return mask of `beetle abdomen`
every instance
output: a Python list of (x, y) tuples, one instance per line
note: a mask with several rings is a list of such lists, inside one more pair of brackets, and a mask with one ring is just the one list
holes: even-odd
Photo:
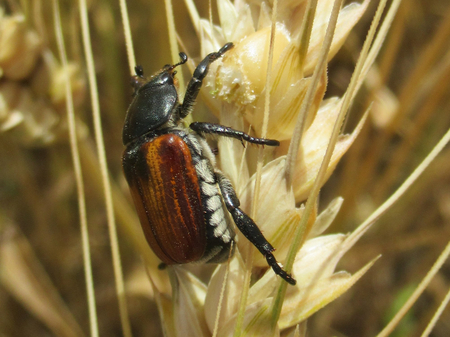
[(180, 264), (199, 260), (204, 255), (206, 244), (206, 237), (202, 203), (197, 174), (192, 161), (192, 157), (188, 146), (179, 136), (172, 134), (157, 136), (154, 140), (141, 144), (135, 153), (126, 152), (123, 159), (124, 168), (131, 190), (132, 195), (146, 239), (158, 257), (166, 264)]

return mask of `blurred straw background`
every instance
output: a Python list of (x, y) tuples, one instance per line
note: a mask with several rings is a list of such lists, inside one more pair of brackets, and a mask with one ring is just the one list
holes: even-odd
[[(61, 1), (60, 5), (70, 69), (62, 69), (58, 60), (51, 6), (45, 1), (0, 1), (0, 66), (2, 70), (0, 81), (0, 336), (70, 336), (89, 335), (89, 328), (77, 200), (65, 113), (64, 92), (60, 72), (69, 71), (75, 100), (77, 128), (86, 193), (87, 210), (100, 336), (120, 336), (121, 332), (100, 176), (97, 165), (77, 2)], [(354, 112), (363, 111), (368, 102), (374, 101), (370, 116), (357, 140), (343, 159), (321, 192), (321, 204), (326, 205), (338, 195), (346, 200), (329, 232), (350, 232), (360, 223), (397, 188), (440, 139), (450, 126), (450, 4), (447, 0), (403, 1), (376, 65), (369, 75), (365, 86), (353, 104)], [(450, 238), (450, 153), (447, 147), (407, 193), (362, 239), (341, 261), (342, 270), (355, 271), (379, 253), (383, 256), (356, 285), (340, 298), (320, 311), (308, 320), (309, 336), (373, 336), (385, 326), (426, 274)], [(126, 228), (136, 221), (121, 167), (122, 144), (121, 139), (122, 125), (131, 96), (128, 67), (118, 1), (95, 0), (88, 3), (107, 159), (112, 180), (121, 254), (130, 319), (134, 336), (161, 336), (161, 332), (157, 308), (134, 241)], [(164, 1), (128, 0), (128, 9), (137, 61), (149, 75), (171, 61)], [(326, 97), (344, 94), (378, 1), (372, 1), (367, 11), (329, 66), (329, 82)], [(391, 336), (420, 336), (450, 287), (450, 270), (447, 262)], [(199, 55), (198, 41), (183, 1), (173, 0), (175, 23), (182, 42), (189, 55)], [(431, 335), (437, 337), (450, 335), (450, 312), (447, 307)], [(193, 120), (210, 120), (205, 103), (198, 102)], [(7, 43), (17, 43), (16, 52), (25, 59), (3, 57)], [(345, 128), (352, 131), (362, 115), (352, 112)], [(207, 0), (197, 0), (197, 7), (203, 17), (209, 17)], [(22, 13), (25, 17), (18, 24), (10, 18)], [(22, 75), (14, 76), (28, 64), (30, 69)], [(212, 0), (214, 19), (216, 7)], [(35, 55), (35, 61), (25, 60)]]

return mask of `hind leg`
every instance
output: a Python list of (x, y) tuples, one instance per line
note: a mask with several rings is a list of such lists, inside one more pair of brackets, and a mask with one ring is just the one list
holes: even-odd
[(260, 252), (266, 259), (268, 264), (273, 270), (278, 275), (291, 285), (295, 285), (296, 281), (291, 275), (281, 268), (272, 253), (275, 250), (269, 242), (265, 238), (253, 220), (239, 208), (240, 202), (230, 182), (223, 174), (216, 172), (216, 176), (225, 204), (228, 210), (232, 216), (236, 225), (242, 233)]

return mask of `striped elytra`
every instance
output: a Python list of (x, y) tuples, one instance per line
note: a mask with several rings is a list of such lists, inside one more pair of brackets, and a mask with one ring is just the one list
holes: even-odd
[(166, 264), (182, 264), (199, 260), (204, 254), (206, 246), (206, 233), (200, 189), (196, 172), (189, 147), (179, 136), (172, 134), (165, 134), (157, 137), (150, 141), (142, 143), (138, 150), (124, 154), (124, 159), (127, 163), (125, 172), (144, 233), (149, 244), (157, 256)]

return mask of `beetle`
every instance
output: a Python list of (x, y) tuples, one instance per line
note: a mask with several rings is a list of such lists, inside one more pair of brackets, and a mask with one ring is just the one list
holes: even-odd
[(147, 80), (141, 66), (135, 67), (136, 75), (132, 77), (133, 99), (127, 112), (122, 135), (123, 143), (126, 147), (122, 160), (124, 171), (146, 240), (164, 265), (183, 264), (192, 262), (215, 263), (224, 262), (233, 251), (235, 234), (228, 211), (237, 227), (243, 234), (265, 257), (268, 264), (276, 274), (292, 285), (296, 284), (295, 279), (280, 267), (273, 254), (274, 248), (265, 238), (253, 220), (239, 208), (240, 202), (230, 181), (218, 170), (214, 168), (214, 156), (205, 138), (205, 134), (214, 134), (218, 136), (229, 137), (255, 144), (271, 146), (279, 146), (279, 141), (253, 137), (247, 134), (219, 124), (196, 122), (190, 124), (188, 129), (181, 121), (191, 112), (204, 80), (209, 70), (209, 65), (233, 47), (233, 43), (227, 43), (217, 52), (210, 53), (197, 66), (187, 87), (183, 102), (179, 102), (174, 68), (187, 62), (187, 54), (180, 52), (181, 61), (177, 64), (164, 66), (161, 71)]

